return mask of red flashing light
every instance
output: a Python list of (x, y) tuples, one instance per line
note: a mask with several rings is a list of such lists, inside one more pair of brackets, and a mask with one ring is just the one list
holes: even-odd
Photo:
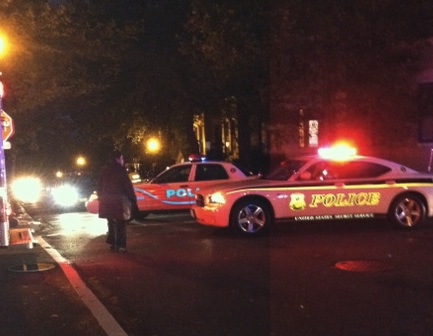
[(205, 157), (202, 156), (198, 154), (192, 154), (188, 156), (188, 161), (191, 162), (200, 162), (205, 161)]
[(351, 147), (346, 144), (340, 144), (340, 143), (331, 147), (321, 148), (318, 151), (319, 156), (323, 158), (339, 161), (342, 161), (347, 160), (356, 155), (357, 152), (355, 148)]

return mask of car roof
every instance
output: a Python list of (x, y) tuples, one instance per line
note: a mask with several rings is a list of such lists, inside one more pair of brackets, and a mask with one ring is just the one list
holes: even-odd
[(226, 161), (210, 160), (206, 160), (202, 161), (188, 161), (181, 163), (173, 164), (166, 169), (178, 166), (196, 165), (217, 164), (222, 165), (228, 168), (234, 167), (235, 168), (246, 176), (250, 176), (254, 175), (250, 170), (240, 164)]
[(226, 161), (208, 160), (204, 160), (206, 161), (186, 161), (181, 163), (173, 164), (172, 166), (180, 165), (184, 165), (201, 164), (207, 164), (211, 163), (218, 164), (227, 164), (234, 165), (233, 163)]
[(293, 160), (312, 161), (316, 161), (339, 162), (360, 162), (365, 161), (372, 162), (383, 165), (387, 166), (400, 171), (405, 172), (419, 173), (419, 172), (402, 164), (389, 160), (371, 156), (355, 155), (349, 157), (349, 158), (342, 160), (338, 160), (330, 158), (325, 158), (318, 155), (306, 155), (300, 156)]

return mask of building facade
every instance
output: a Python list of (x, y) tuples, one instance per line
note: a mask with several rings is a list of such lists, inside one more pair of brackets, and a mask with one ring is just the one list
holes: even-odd
[[(358, 154), (376, 156), (395, 161), (421, 171), (430, 170), (433, 147), (433, 40), (423, 42), (420, 63), (409, 80), (408, 87), (411, 92), (400, 93), (418, 95), (417, 99), (413, 99), (415, 106), (401, 107), (399, 114), (392, 110), (392, 105), (385, 102), (380, 106), (380, 96), (375, 98), (370, 110), (364, 100), (355, 102), (350, 94), (357, 90), (352, 87), (346, 91), (344, 87), (332, 87), (332, 82), (323, 83), (321, 96), (315, 96), (315, 88), (321, 89), (317, 82), (301, 79), (302, 75), (296, 74), (293, 69), (293, 46), (289, 41), (293, 41), (293, 36), (288, 36), (287, 31), (290, 27), (284, 1), (276, 1), (273, 13), (273, 31), (270, 64), (270, 92), (269, 145), (270, 163), (273, 168), (286, 158), (306, 154), (315, 153), (319, 147), (331, 145), (337, 140), (346, 140), (358, 149)], [(356, 78), (359, 88), (365, 89), (365, 96), (376, 94), (373, 87), (359, 85), (362, 81)], [(330, 60), (335, 62), (335, 67), (330, 69), (330, 77), (335, 76), (334, 72), (340, 71), (338, 60)], [(307, 70), (306, 77), (314, 78), (314, 71)], [(326, 90), (330, 91), (327, 96), (323, 95)], [(347, 86), (351, 84), (346, 80)], [(382, 81), (386, 84), (386, 78)], [(362, 97), (360, 93), (357, 98)], [(295, 78), (294, 74), (300, 77)]]

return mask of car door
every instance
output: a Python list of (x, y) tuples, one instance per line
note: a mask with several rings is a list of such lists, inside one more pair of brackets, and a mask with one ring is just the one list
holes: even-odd
[(377, 183), (377, 177), (390, 170), (388, 167), (371, 162), (349, 161), (340, 162), (334, 161), (319, 161), (309, 167), (307, 171), (311, 177), (309, 181), (302, 181), (304, 185), (290, 195), (289, 209), (291, 216), (300, 219), (322, 219), (345, 218), (353, 218), (371, 216), (376, 212), (381, 205), (382, 190), (381, 183)]
[(193, 181), (188, 185), (192, 193), (197, 193), (201, 188), (226, 181), (229, 181), (230, 177), (223, 164), (215, 163), (199, 163), (194, 167), (193, 176)]
[(146, 211), (177, 210), (188, 209), (194, 199), (194, 196), (188, 186), (189, 183), (192, 178), (193, 164), (187, 164), (185, 165), (173, 166), (157, 176), (150, 183), (134, 185), (138, 200), (137, 203), (140, 211)]

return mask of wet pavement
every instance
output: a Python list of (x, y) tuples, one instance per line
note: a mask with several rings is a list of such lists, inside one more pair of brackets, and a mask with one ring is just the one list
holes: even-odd
[[(433, 327), (432, 281), (433, 277), (433, 226), (413, 231), (394, 230), (381, 221), (320, 223), (282, 223), (274, 226), (270, 236), (251, 240), (237, 238), (229, 231), (198, 226), (186, 217), (164, 217), (150, 216), (144, 222), (128, 225), (128, 254), (110, 252), (104, 238), (105, 223), (87, 222), (88, 214), (79, 214), (60, 231), (61, 216), (47, 217), (50, 224), (28, 223), (44, 236), (32, 249), (19, 245), (0, 250), (0, 275), (2, 279), (0, 326), (0, 335), (125, 335), (124, 330), (104, 329), (105, 322), (88, 301), (94, 301), (80, 283), (71, 284), (76, 269), (89, 288), (130, 335), (246, 336), (315, 335), (385, 336), (429, 336)], [(87, 235), (82, 232), (90, 232), (93, 224), (101, 230)], [(56, 253), (70, 260), (62, 260)]]
[[(37, 243), (30, 244), (26, 243), (12, 245), (0, 248), (0, 273), (1, 283), (0, 300), (2, 308), (0, 315), (0, 335), (12, 335), (16, 336), (25, 335), (106, 335), (95, 318), (82, 301), (60, 267), (46, 251)], [(16, 232), (28, 229), (33, 233), (40, 223), (35, 222), (25, 212), (17, 213), (17, 221), (11, 221), (11, 229)], [(11, 243), (15, 242), (11, 238)]]
[(0, 335), (105, 335), (92, 315), (82, 302), (60, 268), (42, 248), (36, 244), (33, 249), (29, 249), (24, 245), (16, 245), (0, 249), (0, 274), (2, 286), (0, 293), (0, 302), (2, 302), (2, 311), (0, 315)]

